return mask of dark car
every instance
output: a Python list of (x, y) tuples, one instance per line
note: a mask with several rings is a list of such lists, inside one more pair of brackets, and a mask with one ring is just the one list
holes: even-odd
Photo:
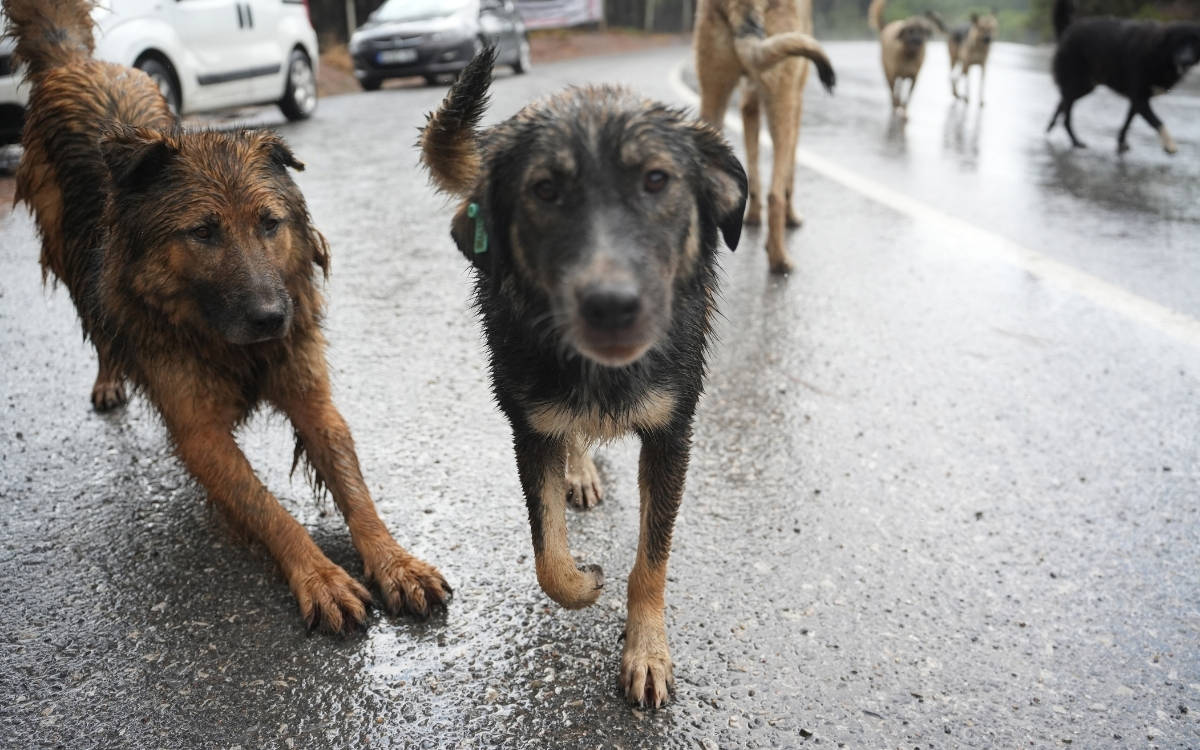
[(512, 0), (386, 0), (351, 37), (349, 45), (356, 77), (365, 90), (376, 90), (387, 77), (422, 76), (432, 85), (443, 74), (457, 74), (485, 44), (495, 45), (498, 63), (510, 65), (516, 73), (523, 73), (530, 68), (530, 49), (527, 32)]

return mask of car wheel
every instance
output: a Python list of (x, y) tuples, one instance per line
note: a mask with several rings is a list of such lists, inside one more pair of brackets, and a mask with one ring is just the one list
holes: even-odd
[(281, 110), (288, 120), (295, 121), (309, 118), (317, 107), (317, 89), (316, 80), (309, 57), (302, 51), (297, 49), (292, 51), (289, 59), (287, 81), (283, 97), (278, 103)]
[(134, 66), (146, 73), (152, 80), (167, 103), (171, 113), (178, 115), (180, 110), (180, 93), (173, 74), (167, 66), (155, 58), (144, 58)]
[(435, 74), (423, 75), (426, 84), (430, 86), (435, 86), (439, 84), (439, 75)]
[(359, 83), (362, 88), (367, 91), (376, 91), (381, 87), (382, 79), (374, 76), (369, 76), (358, 79)]
[(531, 46), (527, 37), (523, 36), (520, 41), (517, 59), (513, 65), (513, 69), (516, 74), (522, 74), (527, 72), (532, 68), (531, 57)]

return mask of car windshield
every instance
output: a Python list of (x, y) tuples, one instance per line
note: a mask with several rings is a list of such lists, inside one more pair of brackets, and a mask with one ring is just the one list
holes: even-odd
[(473, 0), (388, 0), (372, 14), (372, 20), (379, 21), (411, 21), (452, 15), (470, 6)]

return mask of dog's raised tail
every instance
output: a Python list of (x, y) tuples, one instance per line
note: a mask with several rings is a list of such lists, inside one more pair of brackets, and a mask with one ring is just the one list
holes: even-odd
[(1070, 24), (1074, 13), (1074, 4), (1073, 0), (1055, 0), (1052, 12), (1052, 17), (1055, 34), (1055, 38), (1059, 39)]
[(93, 4), (90, 0), (3, 0), (3, 8), (9, 24), (4, 34), (15, 41), (14, 57), (23, 64), (26, 79), (32, 81), (39, 79), (49, 69), (90, 58), (94, 47), (92, 12)]
[(465, 196), (472, 190), (479, 172), (478, 125), (489, 99), (488, 93), (496, 54), (494, 47), (487, 47), (476, 55), (455, 81), (436, 112), (429, 114), (419, 140), (421, 159), (439, 190), (458, 196)]
[(871, 29), (877, 32), (881, 30), (882, 26), (882, 16), (887, 0), (872, 0), (868, 10), (868, 23)]
[(738, 35), (735, 39), (735, 50), (742, 65), (750, 71), (763, 71), (792, 56), (799, 56), (811, 60), (817, 69), (819, 79), (827, 91), (832, 92), (836, 82), (835, 72), (827, 55), (815, 38), (802, 32), (787, 32), (763, 38), (752, 34)]

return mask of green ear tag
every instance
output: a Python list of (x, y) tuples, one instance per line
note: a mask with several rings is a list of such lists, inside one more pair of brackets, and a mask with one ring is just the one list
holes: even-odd
[(477, 203), (472, 202), (468, 206), (468, 216), (475, 220), (475, 224), (474, 243), (473, 247), (475, 254), (482, 254), (487, 252), (488, 248), (488, 237), (484, 222), (481, 219), (479, 207)]

